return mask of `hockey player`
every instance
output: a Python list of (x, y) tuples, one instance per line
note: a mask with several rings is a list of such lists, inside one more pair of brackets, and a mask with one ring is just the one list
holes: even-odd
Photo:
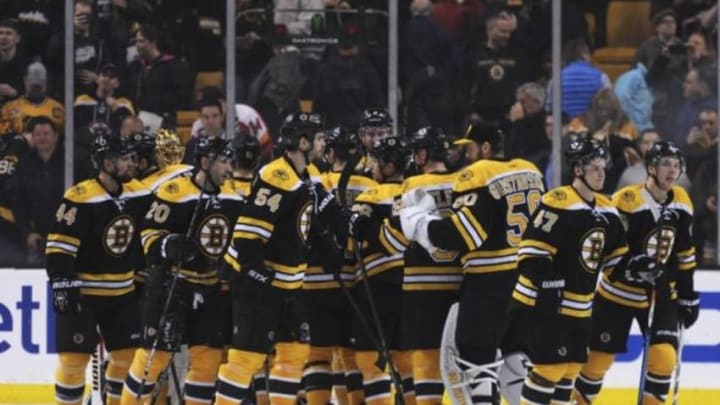
[[(151, 268), (143, 308), (143, 347), (137, 351), (123, 389), (122, 405), (139, 404), (151, 393), (160, 373), (168, 364), (172, 354), (183, 342), (189, 346), (189, 366), (185, 381), (184, 404), (203, 404), (212, 401), (217, 373), (221, 358), (223, 322), (219, 293), (218, 264), (230, 240), (232, 224), (239, 214), (243, 201), (226, 182), (231, 176), (234, 151), (229, 143), (219, 138), (201, 138), (197, 144), (195, 154), (197, 167), (192, 176), (176, 178), (162, 185), (145, 217), (145, 225), (141, 234), (143, 247)], [(167, 300), (171, 300), (167, 312), (163, 313)]]
[(128, 144), (115, 135), (101, 134), (95, 137), (92, 147), (92, 160), (99, 173), (96, 178), (83, 181), (68, 189), (55, 215), (56, 220), (49, 233), (46, 248), (48, 274), (52, 291), (52, 303), (57, 315), (55, 335), (59, 357), (59, 365), (56, 372), (55, 398), (57, 404), (80, 404), (84, 393), (85, 372), (90, 356), (99, 341), (98, 330), (111, 357), (106, 372), (108, 404), (118, 404), (123, 381), (139, 341), (139, 324), (133, 280), (135, 266), (141, 254), (139, 232), (143, 217), (151, 200), (151, 191), (136, 181), (131, 181), (131, 175), (135, 168), (137, 157)]
[(271, 391), (274, 383), (277, 390), (270, 394), (271, 403), (285, 404), (294, 403), (309, 348), (305, 345), (295, 345), (288, 343), (274, 343), (285, 328), (295, 331), (297, 340), (308, 343), (309, 335), (307, 324), (296, 320), (296, 315), (288, 312), (293, 309), (307, 268), (306, 247), (313, 216), (336, 215), (339, 210), (332, 195), (313, 185), (308, 170), (307, 154), (311, 148), (311, 139), (320, 123), (319, 116), (312, 114), (301, 114), (288, 117), (282, 127), (279, 142), (283, 154), (261, 168), (253, 183), (248, 201), (235, 226), (233, 242), (224, 258), (225, 262), (234, 270), (231, 282), (233, 301), (233, 343), (228, 355), (228, 362), (221, 366), (215, 400), (217, 404), (235, 404), (245, 398), (252, 377), (262, 366), (268, 352), (275, 346), (276, 356), (271, 372)]
[[(339, 356), (345, 372), (349, 405), (361, 404), (363, 398), (362, 377), (357, 367), (351, 347), (353, 311), (343, 289), (348, 291), (352, 288), (355, 277), (355, 261), (352, 247), (337, 246), (322, 235), (328, 231), (312, 232), (317, 238), (311, 238), (310, 261), (303, 286), (303, 299), (312, 335), (310, 352), (304, 375), (306, 382), (307, 400), (310, 405), (324, 405), (331, 401), (332, 375), (331, 365), (334, 355)], [(354, 133), (343, 127), (338, 127), (326, 131), (326, 159), (331, 165), (331, 171), (323, 176), (323, 184), (326, 191), (334, 194), (336, 199), (349, 207), (358, 195), (369, 188), (378, 185), (375, 181), (364, 176), (345, 171), (352, 168), (345, 167), (356, 153), (360, 146)], [(322, 225), (313, 222), (313, 227)], [(334, 257), (331, 252), (340, 252)]]
[(138, 178), (154, 192), (157, 191), (161, 184), (176, 177), (184, 175), (189, 175), (193, 168), (191, 165), (181, 164), (185, 149), (175, 132), (170, 130), (160, 128), (155, 136), (145, 133), (135, 133), (130, 136), (130, 141), (138, 145)]
[[(364, 272), (360, 271), (354, 294), (367, 319), (372, 319), (368, 299), (372, 299), (378, 309), (383, 334), (392, 353), (392, 360), (397, 368), (405, 372), (399, 376), (410, 383), (412, 375), (411, 353), (401, 351), (400, 330), (401, 312), (401, 291), (404, 260), (401, 252), (390, 255), (386, 254), (379, 237), (380, 225), (393, 216), (394, 197), (400, 194), (403, 180), (403, 170), (407, 166), (410, 151), (403, 139), (392, 136), (380, 140), (376, 143), (372, 153), (378, 163), (375, 167), (374, 179), (381, 183), (362, 192), (355, 200), (352, 210), (368, 218), (367, 225), (358, 227), (356, 238), (366, 244), (361, 254), (367, 278)], [(391, 391), (391, 377), (386, 370), (378, 367), (379, 353), (371, 334), (378, 335), (375, 330), (367, 330), (368, 325), (364, 325), (358, 318), (354, 317), (353, 328), (355, 359), (363, 378), (365, 401), (368, 405), (389, 405), (394, 403)], [(369, 283), (372, 296), (368, 298), (365, 289), (360, 283)], [(412, 387), (408, 386), (408, 391), (412, 392)]]
[[(631, 254), (646, 254), (655, 260), (662, 271), (654, 274), (662, 277), (657, 280), (643, 280), (631, 273), (616, 271), (603, 273), (593, 306), (591, 352), (575, 383), (574, 397), (578, 404), (591, 404), (599, 393), (605, 374), (612, 364), (616, 353), (625, 352), (631, 325), (635, 318), (650, 341), (646, 379), (642, 404), (653, 405), (665, 403), (677, 357), (678, 339), (678, 325), (688, 328), (697, 320), (699, 309), (699, 298), (693, 287), (693, 274), (695, 267), (694, 249), (691, 238), (693, 208), (687, 192), (675, 184), (685, 166), (682, 153), (673, 143), (661, 141), (654, 144), (646, 154), (647, 179), (645, 183), (626, 187), (616, 192), (612, 199), (626, 225)], [(647, 289), (655, 289), (655, 308), (651, 331), (647, 331), (649, 301)]]
[[(401, 323), (402, 349), (412, 351), (412, 372), (414, 383), (414, 393), (418, 404), (436, 404), (442, 400), (443, 387), (439, 365), (439, 351), (443, 325), (450, 307), (458, 298), (462, 272), (459, 254), (454, 251), (438, 250), (428, 253), (419, 243), (410, 243), (402, 234), (400, 225), (395, 220), (384, 223), (380, 238), (389, 255), (394, 255), (403, 251), (405, 264), (402, 288), (402, 312)], [(431, 196), (436, 204), (429, 210), (437, 217), (451, 215), (452, 199), (452, 188), (457, 176), (447, 170), (444, 161), (450, 146), (449, 140), (442, 131), (436, 128), (426, 127), (417, 131), (411, 139), (413, 159), (423, 173), (406, 178), (401, 188), (402, 194), (415, 194), (420, 188)]]
[(233, 147), (235, 150), (235, 164), (231, 183), (234, 190), (241, 196), (246, 197), (250, 194), (251, 184), (261, 157), (261, 146), (256, 137), (246, 133), (238, 133), (233, 140)]
[[(496, 351), (503, 346), (507, 363), (519, 363), (523, 359), (516, 354), (511, 355), (516, 338), (508, 333), (508, 317), (504, 310), (508, 305), (517, 277), (517, 251), (523, 233), (544, 191), (542, 175), (530, 162), (521, 159), (503, 160), (503, 137), (496, 127), (485, 125), (469, 126), (464, 138), (457, 140), (456, 144), (466, 145), (467, 160), (475, 162), (460, 172), (453, 188), (453, 214), (445, 219), (434, 219), (418, 207), (403, 208), (400, 213), (406, 237), (420, 242), (430, 253), (438, 248), (461, 252), (464, 277), (458, 309), (449, 313), (445, 333), (450, 340), (443, 343), (443, 350), (450, 350), (453, 354), (442, 364), (446, 387), (455, 403), (500, 404), (500, 398), (496, 378), (500, 366), (496, 361)], [(517, 367), (524, 370), (521, 362)]]
[(521, 404), (569, 403), (572, 391), (572, 384), (587, 356), (587, 348), (590, 341), (590, 319), (593, 297), (599, 271), (603, 269), (649, 269), (646, 256), (627, 260), (628, 250), (624, 231), (618, 212), (607, 197), (599, 193), (604, 184), (608, 153), (604, 147), (586, 139), (572, 140), (566, 151), (566, 157), (573, 179), (571, 185), (557, 188), (544, 194), (531, 222), (523, 235), (518, 252), (518, 267), (520, 275), (512, 295), (512, 302), (527, 339), (530, 358), (534, 365), (523, 386)]
[(391, 135), (393, 130), (393, 119), (385, 108), (369, 108), (364, 110), (358, 130), (358, 135), (363, 148), (363, 154), (355, 170), (359, 173), (367, 176), (372, 177), (373, 168), (376, 162), (371, 153), (374, 146), (377, 141)]

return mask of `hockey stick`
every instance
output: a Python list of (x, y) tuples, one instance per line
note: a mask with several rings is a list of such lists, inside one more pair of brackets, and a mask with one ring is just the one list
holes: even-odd
[[(168, 314), (177, 282), (180, 277), (180, 269), (183, 263), (179, 263), (175, 266), (175, 269), (162, 310), (160, 314), (157, 331), (153, 339), (150, 352), (148, 354), (142, 377), (136, 398), (139, 401), (144, 393), (145, 385), (152, 362), (157, 351), (157, 346), (159, 342), (160, 331), (166, 322), (166, 318)], [(208, 179), (210, 175), (209, 171), (217, 157), (216, 153), (209, 162), (208, 166), (208, 170), (200, 188), (200, 192), (191, 217), (188, 228), (185, 234), (185, 239), (191, 239), (193, 228), (199, 214)]]
[[(648, 294), (649, 304), (647, 326), (645, 333), (641, 370), (640, 381), (637, 400), (637, 405), (642, 405), (647, 377), (649, 362), (649, 355), (650, 343), (652, 336), (652, 329), (657, 298), (654, 282)], [(662, 244), (661, 240), (664, 221), (665, 211), (667, 207), (667, 203), (672, 200), (673, 196), (672, 192), (669, 192), (666, 202), (661, 203), (658, 225), (656, 233), (656, 246), (655, 257), (656, 271), (661, 270), (662, 261), (661, 252)]]
[(374, 301), (372, 292), (369, 283), (369, 276), (362, 255), (360, 241), (354, 240), (355, 255), (364, 277), (362, 283), (364, 286), (364, 290), (367, 297), (369, 308), (379, 341), (381, 353), (384, 358), (384, 362), (388, 365), (392, 382), (395, 388), (395, 392), (396, 396), (395, 403), (400, 405), (404, 405), (404, 395), (402, 383), (399, 373), (394, 363), (386, 340), (377, 308)]
[(91, 363), (92, 381), (92, 388), (90, 393), (85, 402), (86, 405), (103, 405), (103, 390), (105, 386), (104, 375), (102, 368), (105, 359), (104, 346), (101, 338), (92, 355)]
[(679, 405), (679, 392), (681, 371), (682, 359), (682, 353), (684, 345), (684, 327), (681, 323), (679, 326), (678, 343), (677, 362), (673, 378), (674, 379), (673, 396), (673, 400), (672, 405)]

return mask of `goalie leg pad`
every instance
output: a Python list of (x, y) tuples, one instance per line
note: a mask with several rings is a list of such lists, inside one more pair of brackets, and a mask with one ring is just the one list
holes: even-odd
[(615, 355), (611, 353), (607, 353), (591, 350), (588, 356), (588, 360), (582, 368), (575, 382), (574, 391), (572, 397), (575, 402), (580, 405), (591, 405), (599, 393), (602, 387), (604, 376), (614, 362)]
[(56, 371), (55, 395), (57, 403), (70, 404), (79, 404), (82, 402), (85, 385), (85, 370), (90, 359), (90, 354), (80, 353), (59, 353), (59, 364)]
[(110, 352), (109, 361), (105, 375), (107, 386), (107, 394), (106, 405), (117, 405), (120, 403), (120, 399), (124, 382), (127, 377), (136, 350), (128, 348)]
[(526, 354), (521, 352), (513, 352), (503, 357), (503, 362), (498, 375), (498, 380), (500, 392), (503, 398), (511, 405), (520, 405), (522, 386), (531, 366), (530, 360)]

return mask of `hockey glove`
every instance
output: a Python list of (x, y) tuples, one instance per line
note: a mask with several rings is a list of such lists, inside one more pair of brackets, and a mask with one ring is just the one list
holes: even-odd
[(163, 239), (161, 247), (161, 256), (166, 260), (174, 264), (176, 263), (185, 264), (193, 260), (197, 253), (197, 247), (196, 242), (182, 234), (169, 234)]
[(686, 296), (680, 296), (677, 301), (678, 307), (678, 313), (680, 321), (685, 328), (689, 328), (697, 321), (699, 314), (699, 310), (700, 298), (698, 292), (692, 292)]
[(80, 313), (82, 309), (81, 300), (81, 295), (80, 288), (83, 282), (73, 277), (53, 277), (51, 280), (53, 307), (56, 313), (70, 315)]
[(657, 264), (655, 259), (646, 255), (641, 254), (630, 258), (627, 263), (625, 269), (625, 275), (628, 281), (642, 283), (651, 286), (655, 286), (655, 281), (662, 276), (662, 270)]
[(368, 240), (367, 235), (370, 224), (371, 219), (367, 216), (359, 213), (355, 211), (350, 217), (348, 227), (349, 225), (348, 231), (350, 236), (355, 239), (359, 241)]
[(241, 272), (244, 274), (250, 279), (264, 287), (269, 287), (274, 279), (275, 272), (271, 269), (265, 268), (259, 268), (257, 269), (251, 269)]
[(560, 276), (551, 276), (538, 283), (537, 293), (535, 307), (539, 312), (547, 314), (554, 314), (558, 312), (562, 299), (562, 293), (565, 286), (565, 280)]

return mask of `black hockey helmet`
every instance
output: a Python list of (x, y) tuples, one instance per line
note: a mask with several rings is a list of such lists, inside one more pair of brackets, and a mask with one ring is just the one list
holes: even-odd
[(137, 153), (139, 159), (146, 159), (150, 162), (154, 162), (155, 158), (155, 143), (156, 139), (155, 136), (144, 132), (137, 132), (129, 135), (127, 141), (132, 149)]
[(681, 167), (681, 174), (685, 169), (685, 159), (681, 150), (673, 142), (665, 141), (658, 141), (651, 146), (646, 153), (645, 158), (645, 163), (647, 168), (656, 167), (664, 156), (678, 159)]
[(194, 154), (198, 163), (201, 157), (209, 157), (211, 160), (219, 157), (223, 157), (232, 160), (234, 159), (235, 153), (230, 142), (218, 137), (211, 138), (206, 136), (200, 136), (196, 145)]
[(96, 169), (101, 170), (105, 159), (113, 159), (134, 152), (133, 148), (128, 141), (124, 140), (118, 135), (111, 132), (99, 132), (94, 136), (91, 151), (91, 157), (93, 165)]
[(393, 120), (389, 113), (386, 109), (382, 108), (368, 108), (363, 111), (363, 115), (360, 122), (360, 127), (393, 127)]
[(451, 146), (450, 138), (445, 133), (442, 129), (435, 127), (425, 127), (416, 131), (411, 137), (410, 144), (413, 152), (423, 149), (427, 150), (428, 158), (437, 161), (444, 161)]
[(259, 162), (261, 153), (261, 146), (256, 137), (246, 132), (238, 132), (232, 141), (232, 147), (235, 152), (235, 160), (238, 166), (245, 169), (251, 169), (257, 166)]
[(393, 163), (397, 170), (403, 170), (408, 164), (410, 158), (409, 154), (410, 152), (406, 141), (399, 137), (393, 136), (378, 140), (374, 145), (372, 153), (381, 163)]
[(575, 166), (583, 166), (597, 158), (604, 159), (609, 164), (610, 162), (609, 153), (605, 145), (586, 138), (578, 138), (571, 141), (567, 147), (565, 153), (565, 157), (572, 174)]
[(293, 151), (298, 149), (300, 138), (305, 137), (312, 142), (316, 133), (323, 130), (323, 119), (322, 115), (315, 113), (300, 113), (298, 114), (291, 114), (287, 116), (280, 129), (280, 136), (277, 142), (278, 146), (281, 150), (286, 150)]
[(326, 154), (330, 150), (334, 151), (336, 157), (342, 159), (346, 159), (351, 155), (355, 153), (358, 147), (358, 140), (356, 134), (348, 128), (339, 125), (338, 127), (332, 128), (325, 131), (325, 150)]
[(109, 136), (113, 132), (109, 125), (105, 122), (101, 121), (95, 121), (89, 124), (88, 128), (91, 134), (94, 137), (101, 135)]

